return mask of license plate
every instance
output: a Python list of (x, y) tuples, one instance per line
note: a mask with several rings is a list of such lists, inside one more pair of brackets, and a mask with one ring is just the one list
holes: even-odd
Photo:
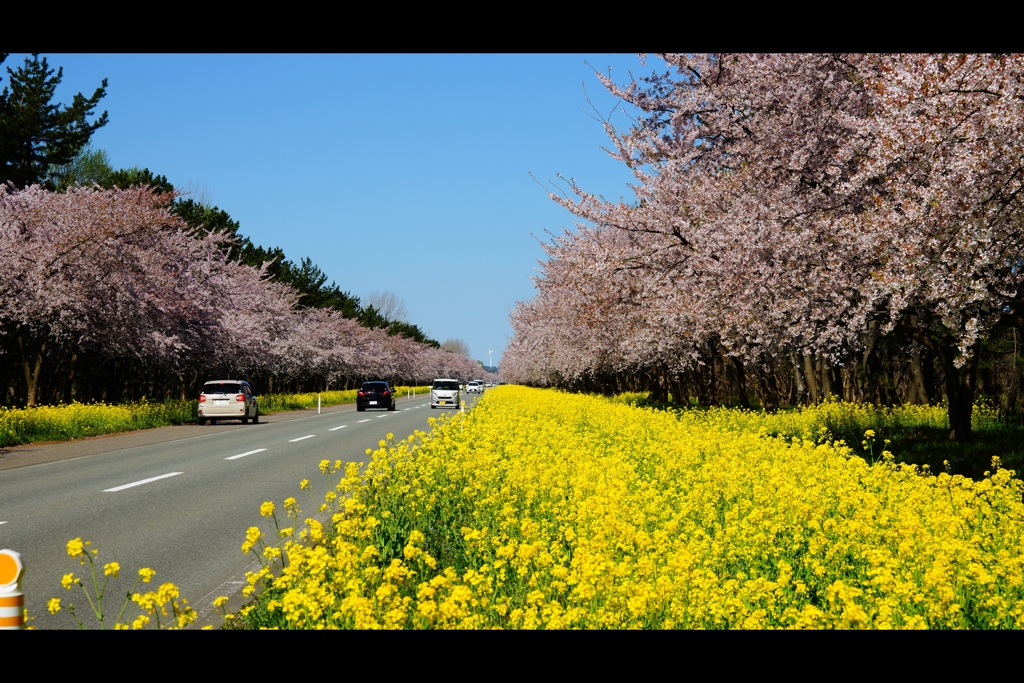
[(445, 401), (443, 400), (438, 403), (443, 404), (448, 404), (449, 402), (450, 401)]
[(229, 400), (227, 399), (214, 399), (213, 402), (216, 405), (224, 405), (228, 404)]
[(377, 401), (369, 401), (369, 405), (377, 405)]

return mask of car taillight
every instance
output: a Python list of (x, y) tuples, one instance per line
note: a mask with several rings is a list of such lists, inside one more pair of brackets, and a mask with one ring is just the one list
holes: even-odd
[(384, 396), (388, 396), (389, 395), (389, 391), (384, 391), (382, 395)]
[(240, 394), (235, 397), (237, 402), (244, 402), (245, 400), (245, 396), (244, 394)]
[(206, 401), (206, 399), (205, 395), (200, 395), (199, 400), (198, 398), (199, 403), (202, 403)]
[(359, 397), (365, 397), (365, 395), (363, 391), (359, 391), (358, 394)]

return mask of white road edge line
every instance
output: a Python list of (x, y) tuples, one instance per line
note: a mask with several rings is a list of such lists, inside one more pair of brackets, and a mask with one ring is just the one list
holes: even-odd
[(160, 475), (120, 486), (104, 490), (104, 492), (115, 492), (167, 478), (183, 474), (182, 472), (172, 472), (166, 474)]
[(339, 430), (346, 427), (348, 425), (342, 425), (337, 427), (329, 429), (329, 431), (334, 431)]
[(368, 419), (360, 420), (359, 423), (369, 422), (370, 421), (369, 417)]
[(6, 521), (0, 521), (0, 524), (5, 524), (9, 522)]
[(294, 439), (288, 441), (290, 442), (295, 442), (307, 439), (312, 438), (316, 435), (308, 435), (306, 436), (301, 437)]
[(232, 460), (248, 456), (257, 453), (266, 451), (268, 449), (262, 448), (236, 455), (225, 458), (225, 460)]

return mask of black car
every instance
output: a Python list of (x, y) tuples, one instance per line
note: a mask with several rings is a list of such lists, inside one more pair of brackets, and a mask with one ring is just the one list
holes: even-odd
[(357, 411), (363, 411), (368, 408), (385, 408), (392, 411), (396, 410), (396, 400), (395, 393), (388, 383), (383, 381), (369, 381), (363, 383), (357, 394)]

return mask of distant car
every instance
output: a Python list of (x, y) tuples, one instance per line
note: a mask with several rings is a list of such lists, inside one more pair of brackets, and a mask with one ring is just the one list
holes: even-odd
[(466, 386), (467, 393), (473, 392), (478, 393), (483, 393), (483, 384), (479, 381), (470, 381)]
[(396, 410), (396, 397), (394, 391), (386, 381), (367, 381), (362, 384), (357, 394), (357, 411), (360, 412), (364, 411), (368, 408), (380, 408), (392, 411)]
[(202, 425), (208, 421), (214, 425), (219, 419), (238, 419), (245, 425), (251, 418), (254, 425), (259, 422), (259, 408), (256, 394), (248, 383), (240, 380), (216, 380), (205, 383), (198, 400), (198, 422)]
[(434, 409), (438, 407), (451, 407), (458, 408), (460, 404), (459, 380), (455, 379), (446, 378), (448, 379), (435, 379), (431, 391), (431, 408)]

